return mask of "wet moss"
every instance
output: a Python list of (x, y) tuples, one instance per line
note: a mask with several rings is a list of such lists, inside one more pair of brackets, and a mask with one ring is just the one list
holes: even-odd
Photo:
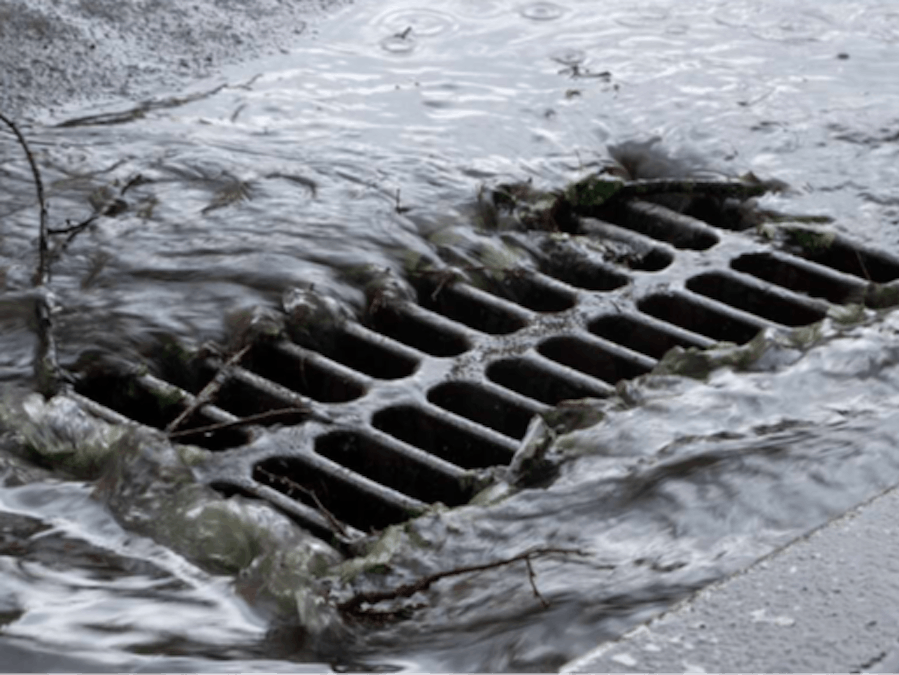
[(872, 309), (885, 309), (899, 306), (899, 281), (886, 284), (870, 283), (867, 290), (865, 298), (865, 304)]
[(832, 232), (823, 232), (797, 227), (788, 227), (783, 229), (788, 244), (798, 247), (807, 254), (813, 256), (826, 252), (834, 243), (836, 239), (836, 235)]
[(40, 394), (32, 394), (20, 399), (5, 397), (0, 403), (0, 424), (11, 431), (18, 439), (17, 446), (33, 461), (80, 479), (94, 479), (103, 472), (114, 452), (113, 446), (126, 432), (125, 428), (107, 424), (85, 413), (74, 400), (63, 395), (58, 395), (46, 402)]

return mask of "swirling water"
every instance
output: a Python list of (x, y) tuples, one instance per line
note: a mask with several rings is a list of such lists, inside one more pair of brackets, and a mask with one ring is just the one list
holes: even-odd
[[(401, 270), (419, 256), (436, 259), (447, 246), (464, 256), (490, 235), (476, 232), (466, 214), (481, 185), (509, 178), (556, 186), (603, 160), (608, 144), (657, 136), (671, 153), (725, 174), (752, 172), (789, 182), (792, 193), (766, 198), (766, 207), (833, 217), (835, 228), (876, 247), (899, 249), (899, 81), (899, 16), (887, 2), (659, 1), (638, 2), (447, 0), (436, 8), (392, 0), (359, 3), (322, 26), (315, 39), (286, 54), (242, 66), (184, 92), (164, 92), (138, 115), (122, 115), (134, 105), (114, 101), (24, 125), (44, 169), (54, 222), (80, 221), (104, 189), (117, 194), (138, 174), (123, 196), (130, 208), (100, 220), (61, 247), (53, 269), (60, 346), (67, 361), (97, 346), (138, 355), (162, 333), (195, 342), (224, 335), (227, 315), (252, 304), (273, 304), (288, 285), (312, 284), (358, 309), (364, 300), (353, 273), (364, 264)], [(604, 448), (601, 459), (577, 461), (556, 488), (512, 500), (491, 515), (451, 515), (420, 526), (426, 536), (466, 530), (419, 564), (423, 570), (515, 552), (530, 539), (588, 547), (602, 561), (579, 574), (558, 560), (535, 566), (551, 608), (543, 612), (516, 571), (451, 584), (412, 630), (376, 630), (359, 642), (367, 659), (415, 667), (493, 669), (551, 668), (697, 588), (898, 481), (898, 464), (889, 449), (898, 427), (890, 411), (893, 325), (888, 321), (826, 339), (805, 357), (786, 358), (758, 377), (724, 374), (707, 384), (647, 384), (650, 402), (577, 439), (578, 447)], [(98, 514), (81, 486), (40, 482), (0, 491), (3, 512), (63, 529), (65, 537), (106, 551), (104, 580), (78, 558), (61, 571), (5, 572), (14, 582), (12, 619), (1, 630), (27, 645), (106, 654), (111, 667), (152, 667), (140, 659), (184, 656), (183, 670), (208, 669), (200, 657), (255, 659), (265, 631), (223, 582), (177, 566), (165, 550), (131, 542)], [(29, 174), (11, 140), (0, 140), (2, 267), (0, 378), (11, 385), (27, 378), (32, 352), (25, 293), (34, 267), (35, 215)], [(178, 603), (180, 619), (161, 630), (154, 613), (170, 613), (166, 603)], [(4, 565), (27, 569), (40, 563), (4, 554)], [(195, 630), (202, 607), (215, 618), (200, 635)], [(62, 611), (49, 598), (85, 603), (78, 611)], [(99, 623), (119, 626), (101, 640), (95, 635)], [(38, 508), (29, 499), (58, 505)]]

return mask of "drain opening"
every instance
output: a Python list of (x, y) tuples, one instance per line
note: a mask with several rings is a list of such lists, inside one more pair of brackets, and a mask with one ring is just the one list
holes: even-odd
[(322, 403), (339, 403), (351, 401), (364, 395), (365, 387), (340, 373), (329, 370), (317, 357), (290, 344), (260, 344), (255, 345), (244, 360), (245, 367), (254, 372), (300, 394)]
[(588, 325), (588, 330), (599, 336), (659, 360), (671, 349), (676, 346), (687, 348), (707, 346), (698, 341), (692, 341), (684, 337), (678, 336), (636, 319), (625, 315), (608, 315), (596, 319)]
[(632, 379), (651, 370), (643, 365), (609, 353), (596, 346), (576, 337), (562, 336), (544, 341), (538, 348), (539, 353), (552, 360), (612, 384), (624, 379)]
[(601, 243), (604, 250), (603, 256), (606, 261), (635, 270), (653, 272), (662, 270), (673, 264), (674, 258), (671, 252), (655, 244), (653, 240), (634, 232), (607, 222), (591, 219), (582, 221), (581, 229), (585, 235)]
[(316, 499), (339, 520), (363, 531), (383, 528), (408, 519), (412, 515), (399, 505), (391, 503), (352, 484), (318, 471), (309, 463), (299, 458), (284, 458), (278, 457), (261, 462), (254, 467), (253, 479), (262, 484), (268, 486), (313, 509), (319, 509)]
[[(103, 375), (84, 378), (76, 384), (76, 392), (136, 422), (162, 430), (179, 416), (187, 407), (175, 389), (162, 384), (154, 392), (133, 376)], [(234, 427), (212, 431), (180, 435), (179, 442), (191, 443), (213, 450), (222, 450), (246, 444), (252, 439), (246, 430)], [(223, 421), (209, 416), (201, 410), (196, 412), (179, 427), (179, 431), (188, 431), (192, 428), (212, 426)]]
[(356, 333), (345, 330), (337, 330), (331, 335), (329, 340), (319, 341), (325, 344), (302, 344), (307, 348), (317, 351), (337, 362), (378, 379), (389, 380), (401, 379), (412, 374), (418, 366), (418, 360), (385, 347)]
[(480, 436), (435, 415), (413, 406), (399, 406), (385, 409), (378, 412), (373, 416), (372, 423), (374, 427), (402, 441), (466, 469), (480, 468), (509, 463), (514, 452), (514, 448), (506, 447), (497, 443), (485, 435)]
[(506, 335), (517, 331), (526, 326), (527, 322), (524, 318), (518, 316), (487, 294), (462, 284), (457, 284), (440, 289), (438, 293), (433, 291), (422, 294), (424, 298), (422, 306), (458, 322), (485, 333), (495, 335)]
[(476, 384), (465, 382), (449, 382), (431, 389), (428, 395), (428, 400), (437, 406), (515, 439), (520, 439), (524, 437), (531, 419), (537, 411), (529, 409), (500, 397)]
[(668, 243), (679, 249), (696, 250), (700, 251), (709, 249), (719, 242), (718, 236), (703, 223), (659, 205), (641, 201), (633, 201), (619, 206), (607, 213), (599, 214), (601, 218), (659, 241)]
[(791, 252), (812, 261), (872, 282), (885, 283), (899, 279), (899, 261), (888, 257), (853, 246), (835, 235), (796, 228), (787, 232), (793, 246)]
[[(220, 408), (238, 417), (259, 416), (258, 424), (265, 426), (277, 424), (301, 424), (309, 414), (307, 410), (290, 410), (295, 405), (262, 388), (233, 377), (227, 380), (219, 389), (215, 397), (215, 405)], [(211, 381), (216, 371), (210, 369), (208, 376)]]
[(427, 503), (442, 502), (450, 507), (466, 503), (472, 495), (463, 488), (459, 480), (436, 469), (414, 461), (362, 434), (355, 432), (340, 431), (321, 436), (315, 440), (315, 452), (370, 479)]
[(561, 312), (569, 309), (576, 304), (576, 299), (573, 293), (562, 289), (553, 287), (548, 283), (539, 280), (532, 275), (522, 270), (521, 274), (514, 272), (507, 274), (502, 285), (503, 296), (518, 304), (536, 312), (545, 313)]
[(727, 275), (713, 272), (697, 276), (688, 280), (686, 285), (689, 290), (786, 326), (804, 326), (823, 319), (827, 313), (791, 301), (775, 293), (753, 287)]
[(757, 223), (753, 218), (751, 209), (745, 208), (744, 203), (737, 199), (724, 199), (703, 195), (692, 195), (688, 206), (683, 213), (718, 228), (733, 231), (742, 231), (755, 227)]
[(377, 312), (371, 319), (371, 329), (432, 356), (443, 357), (457, 356), (469, 350), (470, 346), (465, 336), (445, 326), (438, 326), (423, 317), (414, 315), (412, 305), (396, 310), (387, 308)]
[(605, 396), (607, 392), (597, 389), (592, 389), (572, 381), (524, 359), (508, 359), (493, 363), (487, 369), (486, 373), (488, 378), (495, 383), (528, 397), (554, 406), (564, 400), (570, 400)]
[(628, 277), (616, 271), (589, 260), (567, 256), (563, 264), (545, 264), (544, 269), (545, 273), (573, 286), (587, 290), (604, 292), (614, 290), (625, 286), (629, 281)]
[(659, 319), (715, 340), (743, 344), (753, 339), (762, 327), (716, 310), (680, 295), (667, 295), (657, 294), (645, 298), (638, 303), (638, 308), (643, 312)]
[(758, 278), (812, 297), (821, 297), (837, 304), (851, 302), (853, 298), (862, 299), (865, 290), (861, 285), (832, 277), (804, 267), (796, 263), (765, 253), (758, 254), (746, 254), (732, 261), (731, 266), (735, 270), (749, 274)]
[(631, 269), (640, 271), (655, 272), (665, 269), (671, 265), (674, 259), (670, 253), (660, 248), (654, 247), (641, 255), (624, 258), (621, 262)]

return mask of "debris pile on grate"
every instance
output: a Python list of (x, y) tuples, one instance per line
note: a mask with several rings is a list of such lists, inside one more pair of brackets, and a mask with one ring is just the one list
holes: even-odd
[[(723, 210), (694, 199), (692, 210), (675, 211), (663, 201), (637, 198), (609, 203), (570, 227), (571, 234), (543, 231), (518, 232), (541, 263), (539, 270), (519, 269), (484, 287), (438, 274), (419, 275), (411, 282), (416, 293), (393, 292), (373, 299), (367, 317), (360, 322), (337, 315), (312, 293), (296, 291), (286, 310), (306, 312), (305, 330), (283, 330), (277, 325), (261, 340), (258, 332), (228, 356), (208, 352), (158, 377), (133, 369), (95, 369), (80, 378), (77, 391), (110, 418), (127, 419), (173, 432), (173, 437), (220, 452), (203, 478), (220, 489), (268, 499), (314, 531), (331, 535), (346, 528), (363, 532), (400, 522), (438, 501), (450, 506), (466, 503), (478, 487), (477, 470), (509, 464), (534, 416), (565, 400), (608, 396), (616, 383), (649, 372), (673, 346), (704, 348), (721, 341), (745, 344), (766, 326), (804, 326), (823, 319), (833, 305), (856, 303), (874, 308), (895, 303), (893, 281), (899, 278), (899, 260), (801, 224), (781, 227), (774, 240), (740, 230), (746, 226)], [(253, 428), (273, 424), (289, 426), (291, 433), (266, 436), (278, 442), (259, 443)], [(215, 398), (205, 400), (211, 382), (215, 384)]]

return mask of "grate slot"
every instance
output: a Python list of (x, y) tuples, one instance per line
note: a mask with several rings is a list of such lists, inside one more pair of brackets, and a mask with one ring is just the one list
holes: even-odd
[[(227, 476), (217, 478), (209, 482), (209, 486), (219, 492), (227, 498), (236, 495), (252, 500), (265, 500), (278, 508), (286, 515), (303, 527), (322, 539), (333, 540), (334, 532), (328, 521), (315, 504), (302, 503), (299, 496), (291, 498), (283, 491), (275, 490), (267, 483), (263, 485), (249, 478)], [(355, 537), (363, 533), (351, 526), (347, 526), (347, 533)], [(308, 498), (309, 503), (315, 501)]]
[(728, 305), (786, 326), (804, 326), (823, 319), (826, 315), (825, 311), (795, 302), (777, 293), (750, 285), (723, 273), (713, 272), (693, 277), (687, 281), (686, 285), (689, 290), (724, 303)]
[(580, 257), (566, 256), (565, 265), (555, 265), (547, 262), (542, 266), (545, 273), (573, 286), (587, 290), (605, 292), (614, 290), (625, 286), (629, 281), (628, 277), (602, 264)]
[(626, 266), (631, 269), (652, 272), (660, 271), (671, 265), (675, 258), (671, 251), (657, 245), (654, 240), (632, 231), (603, 221), (592, 219), (585, 219), (582, 223), (581, 228), (584, 234), (596, 240), (606, 243), (612, 242), (623, 246), (624, 250), (623, 254), (615, 261)]
[(371, 318), (371, 329), (432, 356), (443, 357), (457, 356), (469, 350), (470, 345), (467, 339), (453, 324), (442, 317), (434, 315), (413, 304), (405, 304), (400, 308), (383, 308)]
[(487, 293), (463, 284), (455, 284), (444, 288), (435, 293), (424, 293), (425, 298), (424, 307), (481, 332), (493, 335), (504, 335), (516, 332), (527, 325), (528, 318), (515, 308)]
[(732, 268), (785, 288), (814, 297), (824, 298), (836, 304), (851, 302), (855, 297), (858, 301), (864, 298), (865, 285), (848, 278), (841, 278), (827, 268), (817, 269), (807, 262), (800, 260), (794, 260), (768, 253), (742, 255), (730, 263)]
[[(180, 415), (194, 400), (193, 396), (179, 388), (148, 375), (136, 376), (113, 374), (106, 374), (83, 379), (75, 385), (77, 393), (138, 423), (159, 429), (163, 429)], [(251, 439), (248, 430), (237, 428), (228, 428), (201, 434), (180, 436), (179, 442), (195, 443), (211, 450), (220, 450), (247, 444)], [(236, 417), (213, 405), (205, 405), (188, 419), (178, 431), (236, 421)]]
[(763, 324), (752, 323), (727, 312), (713, 308), (706, 304), (679, 294), (656, 294), (643, 299), (637, 304), (640, 310), (661, 320), (711, 338), (717, 341), (725, 341), (741, 344), (748, 342), (763, 328)]
[(652, 366), (609, 353), (600, 347), (581, 338), (570, 336), (561, 336), (546, 340), (538, 346), (538, 352), (549, 359), (612, 384), (624, 379), (631, 379), (650, 371)]
[(304, 346), (319, 352), (331, 359), (357, 371), (382, 380), (395, 380), (410, 376), (417, 368), (420, 362), (414, 356), (389, 347), (383, 343), (378, 342), (384, 338), (376, 333), (371, 333), (357, 324), (348, 324), (340, 330), (334, 332), (330, 339), (315, 345), (308, 344)]
[(642, 234), (659, 241), (668, 243), (679, 249), (706, 251), (720, 241), (718, 235), (703, 223), (693, 218), (683, 215), (657, 204), (641, 201), (631, 201), (616, 209), (611, 218), (614, 223)]
[[(387, 498), (382, 493), (389, 489), (375, 484), (371, 486), (375, 489), (366, 489), (365, 479), (356, 480), (321, 470), (311, 458), (299, 457), (275, 457), (259, 463), (253, 468), (253, 479), (313, 509), (319, 508), (315, 498), (336, 518), (363, 531), (382, 529), (390, 525), (407, 520), (424, 507), (422, 503), (412, 499), (396, 500)], [(319, 462), (329, 460), (319, 458)], [(402, 502), (408, 501), (408, 506)]]
[(803, 258), (852, 275), (861, 279), (878, 283), (885, 283), (899, 279), (899, 260), (852, 245), (841, 238), (819, 232), (797, 228), (788, 232), (794, 246), (792, 251)]
[(486, 374), (491, 381), (528, 397), (554, 406), (564, 400), (606, 396), (608, 392), (602, 389), (593, 389), (525, 359), (518, 358), (498, 361), (488, 366)]
[(347, 371), (317, 354), (290, 343), (264, 344), (256, 344), (244, 360), (245, 367), (254, 372), (304, 396), (323, 403), (338, 403), (347, 402), (361, 397), (366, 391), (366, 386)]
[(508, 273), (503, 282), (504, 296), (516, 303), (536, 312), (545, 313), (552, 313), (565, 311), (576, 305), (576, 297), (569, 289), (556, 284), (552, 280), (521, 270), (520, 273)]
[(744, 202), (735, 198), (730, 199), (700, 194), (695, 194), (690, 197), (688, 205), (683, 213), (718, 228), (738, 232), (754, 227), (758, 223), (745, 208)]
[(372, 480), (427, 503), (439, 501), (449, 506), (455, 506), (466, 502), (473, 496), (463, 488), (460, 478), (465, 474), (455, 467), (449, 466), (443, 471), (427, 462), (431, 457), (424, 454), (421, 459), (410, 455), (424, 453), (398, 451), (358, 432), (339, 431), (316, 438), (315, 452)]
[(597, 335), (611, 341), (647, 355), (657, 360), (662, 358), (671, 348), (678, 346), (686, 348), (695, 347), (703, 348), (710, 345), (698, 336), (693, 338), (654, 326), (645, 321), (626, 315), (618, 314), (599, 317), (588, 325), (588, 330)]
[(414, 406), (396, 406), (379, 411), (373, 416), (372, 423), (374, 427), (398, 439), (466, 469), (485, 467), (509, 463), (515, 450), (515, 445), (491, 438), (486, 429), (482, 431), (473, 426), (467, 430), (461, 422), (450, 422), (444, 415), (437, 415)]
[[(264, 426), (276, 424), (301, 424), (311, 413), (307, 400), (249, 371), (236, 367), (230, 376), (220, 388), (215, 398), (216, 405), (239, 417), (247, 417), (253, 415), (268, 414), (256, 423)], [(208, 363), (203, 366), (203, 371), (210, 379), (215, 373), (214, 364)]]
[(533, 415), (540, 411), (536, 407), (531, 409), (488, 390), (482, 385), (466, 382), (448, 382), (433, 388), (428, 394), (428, 400), (437, 406), (515, 439), (523, 438)]

